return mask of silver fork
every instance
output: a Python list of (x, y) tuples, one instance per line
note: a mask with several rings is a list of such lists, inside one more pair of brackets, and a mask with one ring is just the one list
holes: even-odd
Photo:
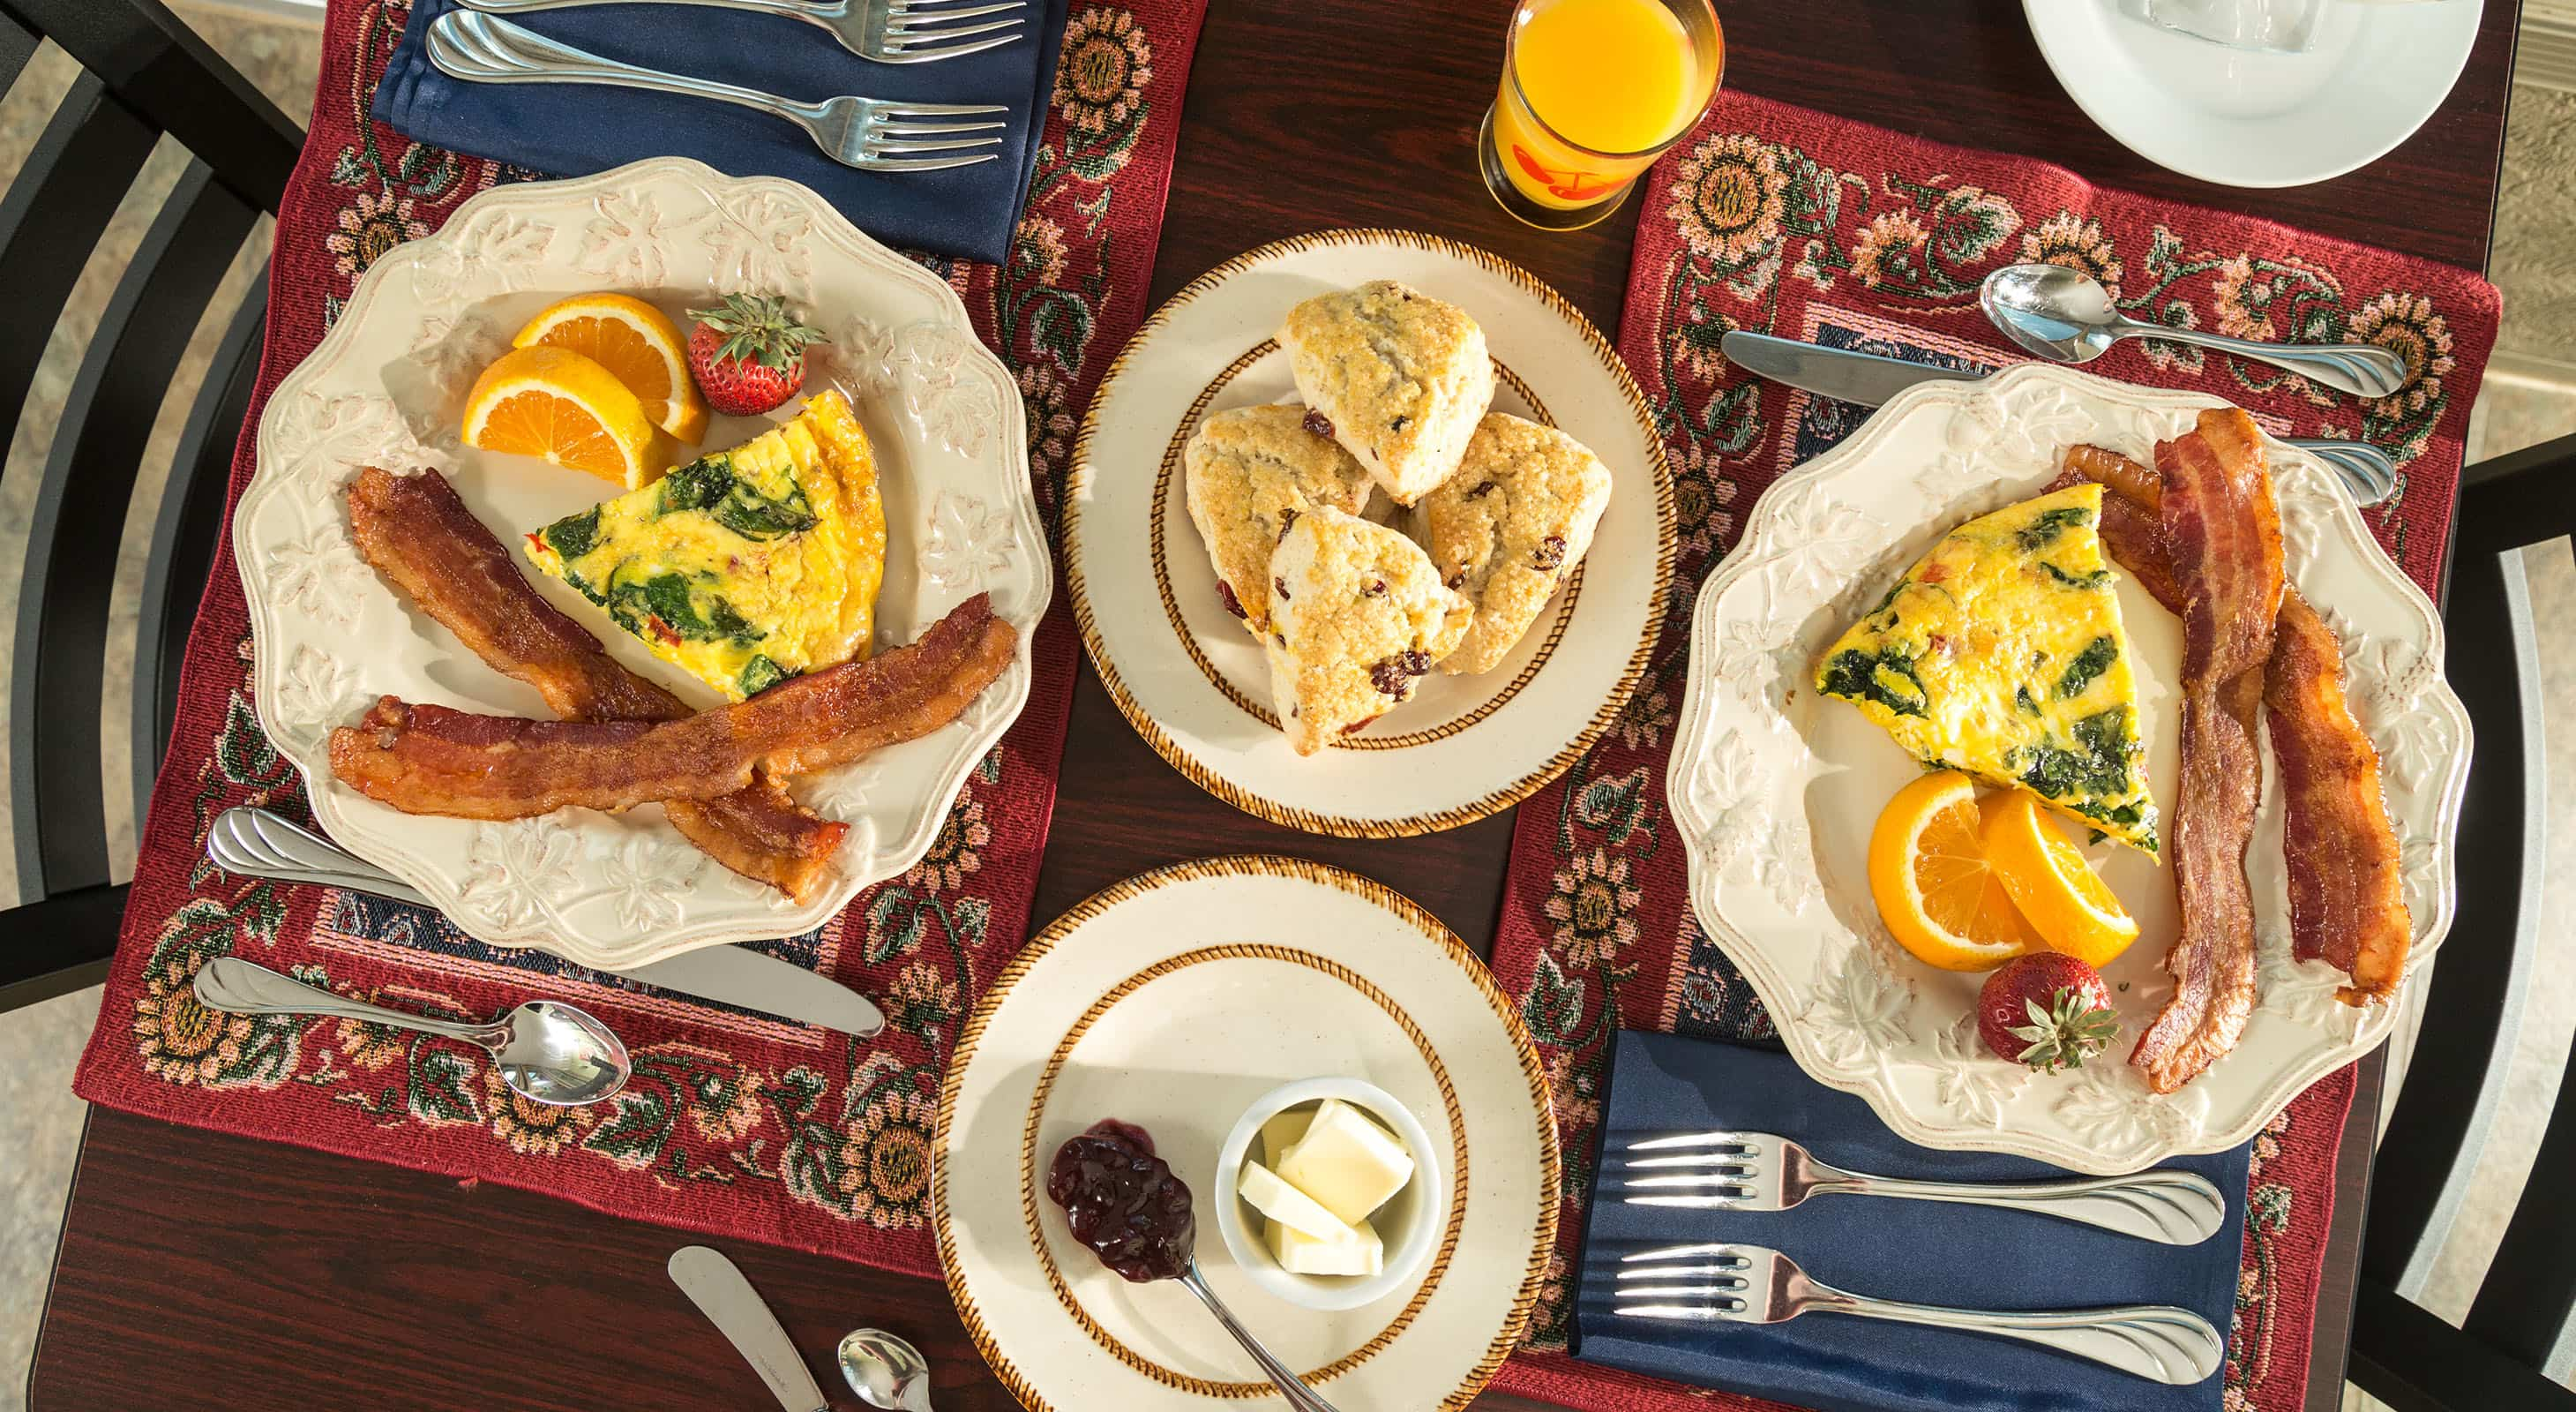
[(2194, 1245), (2210, 1237), (2225, 1224), (2226, 1201), (2214, 1185), (2192, 1172), (2163, 1169), (2110, 1178), (2011, 1183), (1957, 1183), (1881, 1177), (1844, 1170), (1815, 1158), (1797, 1142), (1768, 1133), (1715, 1131), (1677, 1135), (1631, 1143), (1615, 1155), (1607, 1179), (1625, 1204), (1767, 1212), (1786, 1210), (1817, 1194), (1853, 1194), (1906, 1198), (2026, 1210), (2168, 1244)]
[(852, 96), (805, 102), (609, 60), (545, 37), (506, 20), (463, 9), (440, 16), (430, 27), (425, 47), (433, 64), (456, 79), (481, 82), (602, 84), (733, 103), (785, 118), (803, 128), (826, 154), (845, 165), (864, 170), (901, 173), (926, 172), (998, 160), (998, 152), (951, 156), (922, 155), (1001, 145), (1000, 136), (969, 138), (962, 134), (1002, 130), (1005, 122), (931, 122), (924, 119), (1007, 114), (1007, 107), (884, 101)]
[[(848, 50), (874, 62), (894, 64), (927, 63), (981, 52), (1018, 41), (1024, 33), (1018, 12), (1027, 9), (1027, 0), (949, 8), (946, 0), (680, 0), (697, 6), (738, 10), (790, 17), (827, 30)], [(513, 14), (608, 4), (669, 3), (673, 0), (460, 0), (466, 8), (497, 14)], [(960, 22), (1006, 13), (1015, 17), (971, 26)]]
[(1656, 1249), (1625, 1257), (1617, 1279), (1615, 1315), (1670, 1320), (1778, 1323), (1808, 1312), (1834, 1313), (2005, 1336), (2080, 1356), (2130, 1374), (2173, 1385), (2196, 1385), (2216, 1372), (2225, 1358), (2224, 1339), (2202, 1316), (2180, 1307), (2141, 1305), (2058, 1311), (2000, 1312), (1949, 1308), (1858, 1296), (1814, 1281), (1788, 1256), (1765, 1246), (1701, 1244)]

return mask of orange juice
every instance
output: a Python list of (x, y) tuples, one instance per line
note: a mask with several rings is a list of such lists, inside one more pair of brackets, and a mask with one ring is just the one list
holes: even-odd
[(1713, 18), (1698, 0), (1683, 7), (1706, 17), (1706, 34), (1696, 35), (1667, 0), (1525, 0), (1515, 15), (1505, 74), (1491, 120), (1494, 155), (1518, 196), (1551, 211), (1576, 211), (1615, 198), (1704, 109), (1716, 84), (1723, 49)]

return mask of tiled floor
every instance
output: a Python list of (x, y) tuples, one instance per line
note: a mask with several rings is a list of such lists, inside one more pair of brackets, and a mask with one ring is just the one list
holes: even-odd
[[(2499, 213), (2494, 273), (2506, 292), (2507, 317), (2498, 367), (2490, 376), (2471, 429), (2473, 460), (2576, 431), (2576, 264), (2567, 235), (2576, 228), (2576, 199), (2562, 178), (2576, 161), (2576, 92), (2517, 87)], [(18, 1408), (82, 1115), (67, 1082), (96, 1015), (97, 993), (92, 990), (0, 1017), (0, 1223), (0, 1412)], [(112, 282), (182, 162), (166, 144), (131, 195), (57, 330), (0, 480), (0, 564), (20, 562), (31, 475), (51, 438), (52, 420)], [(2499, 1194), (2519, 1191), (2576, 1027), (2576, 966), (2541, 966), (2533, 1014), (2521, 1033), (2507, 1107), (2480, 1181)], [(273, 17), (279, 1), (180, 7), (220, 49), (300, 122), (310, 111), (318, 31)], [(2458, 1318), (2499, 1237), (2507, 1206), (2500, 1200), (2473, 1205), (2464, 1216), (2424, 1298), (2438, 1313)], [(73, 72), (70, 62), (48, 48), (0, 103), (0, 173), (14, 171)], [(2576, 827), (2553, 836), (2550, 855), (2550, 954), (2563, 957), (2576, 942)], [(2533, 593), (2543, 622), (2576, 618), (2576, 562), (2562, 545), (2532, 563)], [(2551, 798), (2576, 801), (2576, 738), (2549, 740)], [(266, 254), (265, 223), (237, 263), (217, 308), (228, 310)], [(2553, 699), (2576, 694), (2576, 651), (2552, 653), (2545, 690)], [(181, 408), (202, 372), (216, 328), (201, 330), (171, 405)], [(147, 478), (161, 473), (176, 435), (176, 416), (167, 415), (144, 465)], [(126, 795), (122, 755), (106, 762), (111, 810)], [(14, 617), (15, 580), (0, 584), (0, 634)], [(141, 564), (130, 554), (120, 600), (130, 602)], [(0, 895), (14, 895), (7, 848), (0, 845)], [(132, 819), (117, 819), (123, 854), (131, 851)], [(124, 687), (119, 667), (111, 671), (111, 693)], [(2531, 0), (2540, 9), (2563, 0)]]

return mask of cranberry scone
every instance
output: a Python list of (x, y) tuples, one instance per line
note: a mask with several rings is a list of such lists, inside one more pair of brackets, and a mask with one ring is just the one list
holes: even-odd
[(1297, 518), (1270, 559), (1270, 634), (1264, 639), (1277, 712), (1289, 742), (1300, 755), (1311, 755), (1411, 697), (1419, 679), (1455, 647), (1468, 628), (1474, 612), (1466, 598), (1444, 587), (1421, 548), (1396, 531), (1330, 507), (1318, 507)]
[(1372, 489), (1368, 473), (1328, 434), (1306, 425), (1308, 410), (1301, 406), (1269, 405), (1231, 409), (1209, 416), (1185, 447), (1185, 496), (1189, 514), (1212, 558), (1225, 608), (1258, 636), (1270, 630), (1270, 559), (1281, 537), (1301, 515), (1319, 506), (1357, 514), (1365, 505)]
[(1463, 310), (1394, 281), (1372, 281), (1353, 289), (1314, 297), (1292, 307), (1279, 334), (1301, 397), (1398, 504), (1409, 506), (1449, 477), (1494, 394), (1495, 378), (1483, 331)]
[(1458, 473), (1431, 493), (1415, 508), (1415, 525), (1442, 582), (1475, 604), (1474, 621), (1458, 648), (1439, 663), (1444, 674), (1479, 673), (1498, 665), (1533, 623), (1546, 603), (1587, 552), (1611, 491), (1612, 475), (1593, 452), (1562, 432), (1503, 412), (1483, 416), (1466, 448)]

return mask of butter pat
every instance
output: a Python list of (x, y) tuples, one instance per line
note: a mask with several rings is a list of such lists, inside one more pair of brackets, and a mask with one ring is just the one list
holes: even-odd
[(1284, 1225), (1315, 1241), (1339, 1244), (1357, 1239), (1354, 1229), (1301, 1191), (1287, 1183), (1259, 1162), (1247, 1162), (1240, 1173), (1238, 1188), (1240, 1196), (1274, 1225)]
[(1365, 1218), (1401, 1189), (1412, 1177), (1414, 1162), (1403, 1143), (1359, 1109), (1339, 1099), (1326, 1099), (1316, 1110), (1305, 1135), (1281, 1156), (1276, 1175), (1345, 1223), (1364, 1226)]
[(1287, 1150), (1300, 1140), (1308, 1129), (1312, 1115), (1312, 1111), (1292, 1109), (1273, 1115), (1260, 1128), (1261, 1161), (1274, 1169), (1279, 1165)]
[(1267, 1223), (1267, 1238), (1270, 1250), (1282, 1268), (1292, 1274), (1308, 1276), (1376, 1276), (1383, 1270), (1383, 1247), (1380, 1237), (1365, 1219), (1350, 1227), (1351, 1239), (1339, 1242), (1316, 1241), (1280, 1220)]

